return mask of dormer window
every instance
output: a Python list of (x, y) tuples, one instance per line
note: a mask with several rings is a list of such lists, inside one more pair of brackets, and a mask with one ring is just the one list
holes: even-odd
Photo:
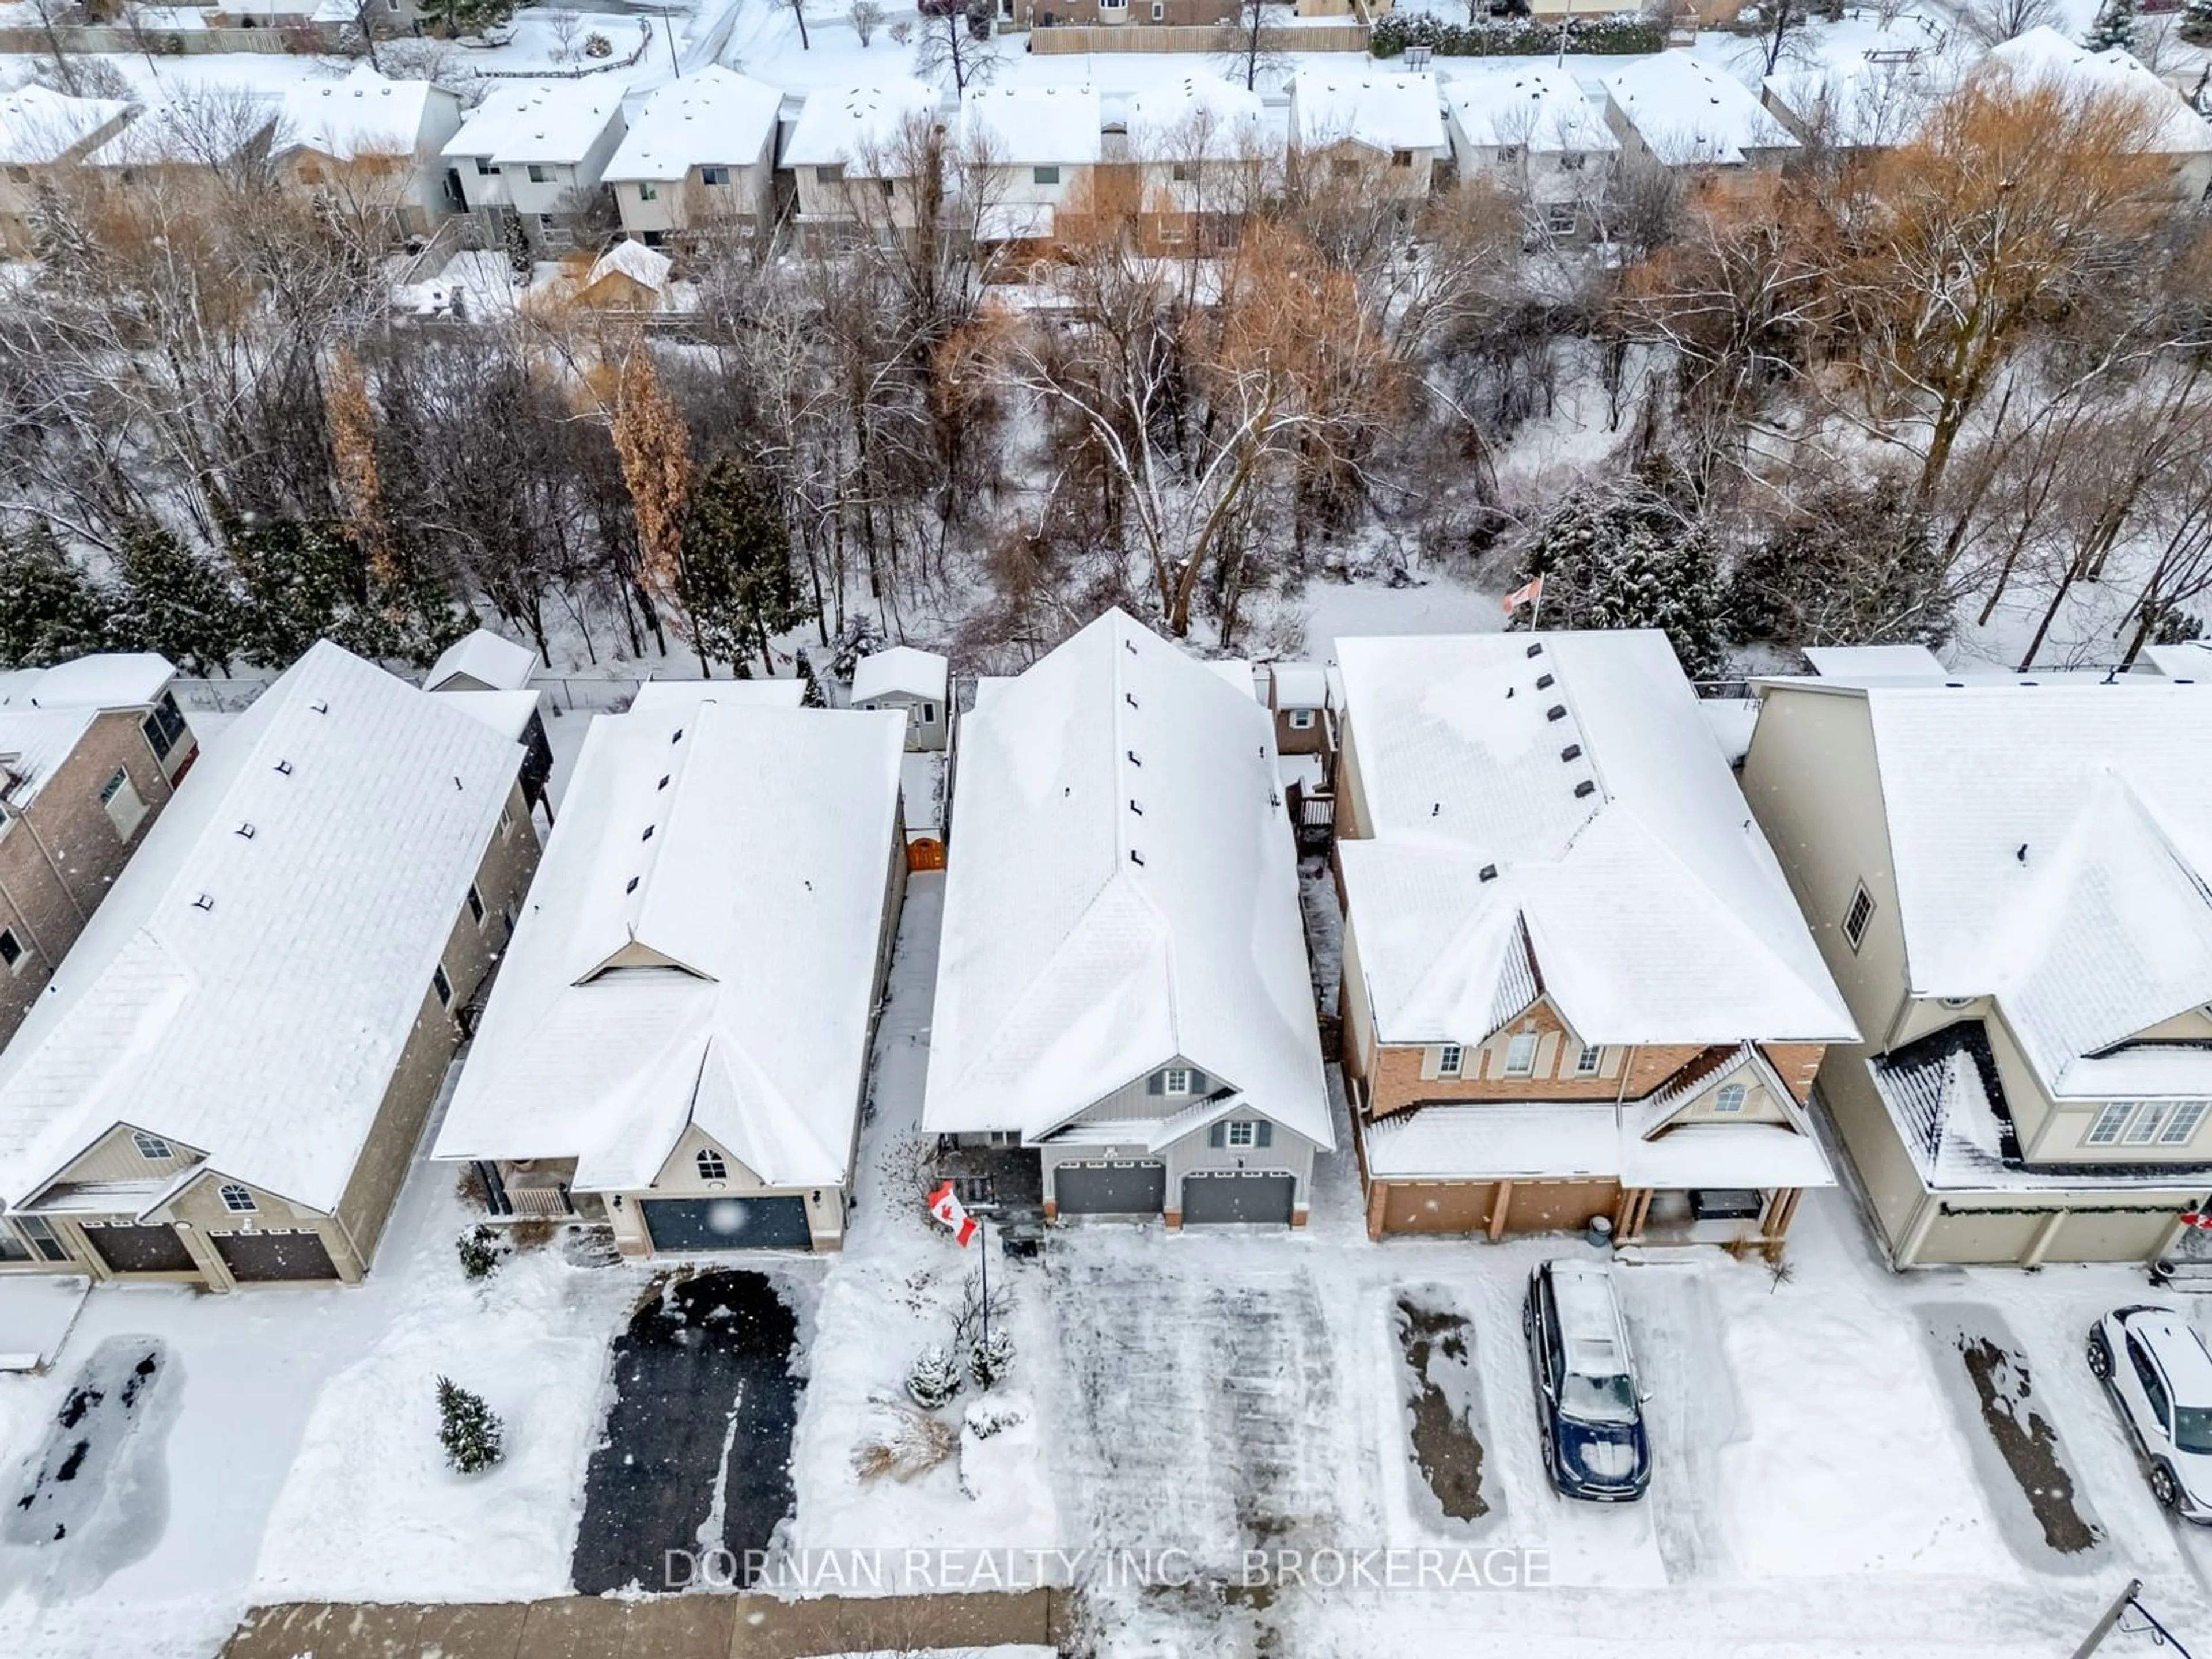
[(700, 1180), (709, 1182), (722, 1182), (727, 1179), (727, 1167), (725, 1160), (719, 1152), (710, 1149), (703, 1149), (696, 1154), (695, 1161)]
[(131, 1138), (135, 1150), (143, 1159), (151, 1162), (162, 1162), (170, 1160), (174, 1156), (170, 1144), (161, 1138), (143, 1132), (134, 1132)]
[(1722, 1087), (1715, 1097), (1714, 1109), (1717, 1113), (1730, 1115), (1740, 1114), (1744, 1109), (1747, 1097), (1747, 1086), (1741, 1083), (1731, 1083)]

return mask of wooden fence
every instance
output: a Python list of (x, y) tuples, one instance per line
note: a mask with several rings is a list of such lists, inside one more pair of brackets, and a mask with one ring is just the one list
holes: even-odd
[[(106, 26), (58, 25), (53, 32), (64, 52), (83, 53), (152, 53), (163, 56), (248, 52), (311, 54), (327, 49), (327, 43), (317, 27), (201, 28), (184, 30), (149, 28), (142, 33)], [(43, 28), (0, 27), (0, 55), (52, 55), (55, 43)]]
[[(1135, 23), (1116, 26), (1058, 25), (1030, 29), (1028, 50), (1033, 54), (1215, 52), (1243, 49), (1243, 33), (1233, 25), (1188, 26)], [(1337, 52), (1365, 53), (1369, 45), (1368, 31), (1357, 22), (1294, 27), (1271, 27), (1261, 30), (1261, 50), (1268, 52)]]

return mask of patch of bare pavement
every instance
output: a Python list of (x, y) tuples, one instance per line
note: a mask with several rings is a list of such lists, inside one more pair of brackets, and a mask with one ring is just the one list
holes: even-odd
[(253, 1609), (227, 1643), (221, 1659), (787, 1659), (840, 1652), (963, 1650), (1013, 1644), (1062, 1647), (1072, 1618), (1066, 1592), (1041, 1589), (1022, 1593), (784, 1600), (757, 1595), (709, 1594), (635, 1599), (570, 1597), (521, 1603), (434, 1605), (296, 1603)]
[(1397, 1300), (1395, 1321), (1401, 1347), (1409, 1375), (1407, 1396), (1413, 1459), (1443, 1514), (1454, 1521), (1473, 1523), (1492, 1514), (1492, 1504), (1484, 1489), (1485, 1449), (1476, 1426), (1471, 1319), (1448, 1304), (1443, 1292), (1432, 1289), (1408, 1290)]

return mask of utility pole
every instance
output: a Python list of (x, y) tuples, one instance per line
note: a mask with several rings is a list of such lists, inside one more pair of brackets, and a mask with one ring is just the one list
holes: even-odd
[(2142, 1588), (2141, 1580), (2131, 1578), (2075, 1652), (2072, 1659), (2091, 1659), (2136, 1598)]

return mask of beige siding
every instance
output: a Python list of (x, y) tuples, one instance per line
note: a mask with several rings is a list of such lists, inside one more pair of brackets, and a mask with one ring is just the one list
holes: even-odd
[(200, 1161), (200, 1152), (172, 1142), (170, 1158), (149, 1161), (136, 1147), (131, 1126), (118, 1126), (64, 1168), (53, 1184), (155, 1180), (167, 1180)]

